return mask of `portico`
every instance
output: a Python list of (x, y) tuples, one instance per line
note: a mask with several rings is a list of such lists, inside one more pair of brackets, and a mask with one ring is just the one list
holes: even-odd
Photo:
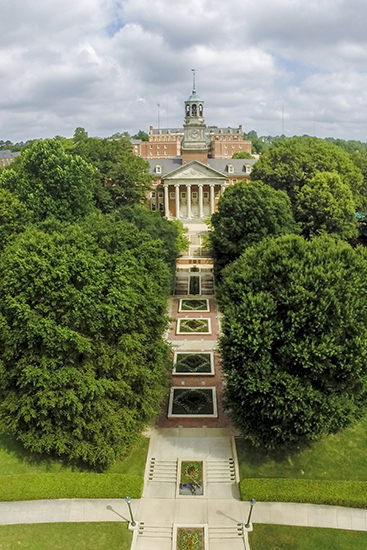
[(193, 160), (168, 174), (162, 180), (164, 195), (164, 213), (167, 218), (174, 217), (181, 219), (205, 219), (214, 213), (219, 196), (225, 189), (227, 182), (227, 178), (225, 174), (213, 169), (197, 160)]

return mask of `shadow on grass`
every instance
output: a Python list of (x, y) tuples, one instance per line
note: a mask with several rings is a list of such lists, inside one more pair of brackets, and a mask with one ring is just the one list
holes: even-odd
[(96, 470), (86, 465), (80, 461), (72, 461), (66, 457), (62, 457), (55, 454), (45, 454), (33, 452), (25, 448), (22, 443), (16, 440), (15, 437), (5, 432), (4, 428), (0, 428), (0, 453), (4, 452), (13, 457), (20, 463), (27, 464), (33, 467), (42, 467), (47, 471), (54, 471), (57, 469), (68, 469), (75, 472), (95, 472)]
[(268, 449), (263, 447), (255, 447), (248, 441), (241, 437), (236, 437), (236, 446), (239, 459), (241, 462), (241, 458), (245, 459), (248, 464), (252, 466), (260, 466), (271, 461), (278, 463), (282, 463), (299, 454), (305, 450), (310, 448), (314, 442), (306, 439), (299, 441), (295, 444), (280, 445), (272, 449)]

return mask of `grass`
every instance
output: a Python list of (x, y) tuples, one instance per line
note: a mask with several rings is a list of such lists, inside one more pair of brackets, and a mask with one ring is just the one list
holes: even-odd
[(132, 536), (132, 532), (127, 529), (127, 523), (58, 523), (52, 524), (12, 525), (0, 526), (0, 550), (12, 550), (16, 549), (23, 550), (88, 550), (91, 548), (98, 548), (98, 550), (130, 550)]
[(61, 459), (48, 457), (27, 451), (13, 438), (5, 433), (0, 433), (0, 501), (27, 500), (50, 498), (117, 498), (128, 495), (134, 498), (140, 498), (142, 491), (145, 465), (149, 442), (147, 438), (141, 438), (127, 456), (118, 461), (106, 473), (96, 473), (89, 471), (84, 468), (64, 463)]
[(317, 528), (254, 524), (254, 531), (249, 533), (249, 539), (251, 550), (312, 550), (316, 549), (325, 550), (366, 550), (367, 546), (367, 532)]
[(366, 457), (367, 453), (367, 419), (336, 434), (323, 437), (320, 441), (298, 448), (285, 448), (272, 452), (259, 449), (255, 449), (241, 439), (237, 439), (237, 449), (241, 479), (248, 478), (285, 478), (327, 480), (367, 481)]
[(330, 504), (363, 508), (367, 508), (367, 471), (365, 459), (367, 452), (367, 419), (336, 434), (323, 437), (320, 441), (294, 448), (286, 447), (272, 451), (261, 449), (255, 449), (241, 439), (237, 439), (237, 448), (241, 481), (241, 494), (243, 499), (254, 498), (265, 501), (304, 502), (319, 504)]
[[(51, 473), (56, 474), (60, 472), (66, 473), (79, 472), (85, 472), (85, 469), (65, 464), (61, 459), (46, 457), (48, 456), (30, 452), (24, 449), (21, 444), (12, 437), (2, 432), (0, 435), (0, 469), (1, 475), (9, 475), (32, 474)], [(142, 437), (132, 449), (128, 455), (115, 463), (106, 473), (124, 474), (144, 476), (145, 463), (148, 450), (149, 440)]]

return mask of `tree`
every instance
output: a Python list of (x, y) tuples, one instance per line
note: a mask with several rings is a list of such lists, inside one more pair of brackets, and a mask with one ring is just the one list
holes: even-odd
[(219, 296), (223, 314), (223, 336), (220, 343), (223, 367), (226, 378), (226, 402), (234, 423), (244, 436), (254, 444), (271, 448), (280, 444), (297, 442), (304, 438), (314, 440), (324, 434), (333, 433), (346, 426), (366, 412), (367, 404), (367, 287), (367, 251), (361, 247), (354, 249), (342, 240), (325, 235), (308, 241), (299, 236), (288, 235), (268, 240), (249, 249), (225, 270)]
[(33, 451), (55, 454), (85, 463), (99, 470), (106, 468), (127, 451), (152, 415), (156, 414), (166, 390), (169, 349), (161, 338), (167, 324), (166, 303), (169, 281), (169, 271), (162, 259), (162, 244), (125, 221), (116, 221), (114, 217), (98, 214), (89, 217), (79, 225), (67, 225), (57, 221), (43, 223), (44, 231), (32, 226), (7, 245), (0, 259), (0, 416), (2, 424), (27, 448)]
[(149, 137), (147, 133), (141, 130), (140, 129), (137, 133), (132, 136), (132, 139), (137, 139), (143, 141), (148, 141), (149, 139)]
[(153, 177), (149, 172), (149, 166), (148, 162), (137, 156), (132, 152), (132, 146), (129, 139), (123, 137), (117, 140), (112, 140), (96, 138), (89, 138), (78, 142), (74, 151), (95, 167), (95, 178), (97, 205), (102, 211), (107, 212), (119, 206), (132, 206), (139, 203), (144, 203)]
[(94, 185), (93, 177), (94, 173), (93, 168), (80, 157), (68, 154), (64, 149), (61, 141), (58, 138), (35, 142), (26, 150), (21, 155), (15, 167), (1, 172), (0, 177), (0, 187), (11, 191), (28, 209), (33, 211), (35, 219), (43, 220), (50, 216), (61, 220), (70, 222), (82, 219), (94, 209), (93, 189)]
[(297, 218), (302, 225), (302, 234), (308, 238), (313, 235), (317, 235), (324, 231), (330, 233), (335, 233), (340, 235), (344, 239), (350, 239), (358, 235), (358, 222), (356, 216), (356, 209), (351, 189), (342, 179), (340, 175), (336, 172), (319, 172), (315, 171), (312, 177), (307, 179), (305, 183), (298, 192), (297, 197)]
[(215, 264), (216, 275), (219, 276), (222, 269), (237, 258), (249, 247), (257, 243), (268, 236), (277, 236), (289, 233), (298, 233), (299, 229), (294, 220), (289, 199), (284, 191), (278, 191), (260, 182), (249, 182), (243, 181), (228, 187), (218, 202), (218, 211), (211, 216), (212, 230), (209, 234), (210, 238), (210, 244)]
[(305, 137), (294, 137), (269, 149), (262, 154), (258, 162), (254, 165), (251, 176), (251, 180), (260, 180), (276, 189), (285, 190), (290, 198), (294, 213), (297, 213), (297, 193), (315, 171), (337, 172), (345, 184), (349, 186), (352, 191), (357, 208), (366, 203), (367, 190), (363, 188), (363, 177), (360, 171), (351, 160), (349, 154), (336, 145), (329, 144), (319, 138)]
[(179, 220), (170, 221), (166, 219), (157, 211), (153, 212), (137, 204), (135, 207), (121, 207), (116, 211), (115, 216), (117, 220), (126, 220), (133, 224), (139, 229), (148, 233), (154, 239), (158, 239), (162, 242), (163, 248), (163, 253), (162, 258), (169, 267), (172, 275), (172, 286), (173, 284), (175, 275), (176, 263), (180, 252), (188, 250), (189, 242), (185, 234), (187, 230)]
[(254, 159), (253, 155), (252, 155), (249, 153), (244, 151), (242, 152), (233, 153), (232, 158), (235, 159)]
[(87, 139), (88, 139), (88, 132), (82, 127), (77, 127), (75, 130), (73, 137), (73, 141), (75, 145), (76, 144)]
[(32, 212), (28, 211), (25, 206), (13, 195), (8, 191), (4, 189), (0, 189), (0, 251), (2, 250), (9, 239), (14, 235), (16, 235), (24, 230), (27, 225), (31, 223), (32, 219)]

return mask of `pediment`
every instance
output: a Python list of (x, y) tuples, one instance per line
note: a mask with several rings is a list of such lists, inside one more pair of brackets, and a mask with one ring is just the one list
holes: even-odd
[(197, 180), (204, 179), (202, 180), (214, 179), (219, 180), (227, 179), (226, 175), (204, 164), (199, 161), (193, 160), (183, 165), (171, 172), (167, 174), (165, 174), (164, 179), (177, 180), (181, 180), (185, 179), (189, 180), (193, 179)]

